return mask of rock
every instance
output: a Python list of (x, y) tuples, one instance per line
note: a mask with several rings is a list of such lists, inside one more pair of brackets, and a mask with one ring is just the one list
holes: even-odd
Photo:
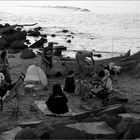
[(43, 38), (41, 38), (41, 39), (37, 41), (28, 47), (31, 48), (39, 48), (43, 47), (44, 43), (48, 42), (47, 41), (47, 39)]
[(3, 26), (4, 25), (0, 24), (0, 28), (3, 28)]
[(17, 125), (23, 128), (30, 127), (31, 128), (35, 128), (43, 122), (41, 120), (35, 121), (31, 121), (25, 120), (27, 121), (20, 121), (16, 122), (19, 123)]
[(7, 48), (8, 44), (7, 40), (3, 38), (0, 38), (0, 50)]
[(23, 43), (25, 42), (21, 41), (15, 41), (11, 43), (10, 44), (9, 49), (15, 49), (13, 50), (20, 49), (24, 49), (29, 47)]
[(123, 105), (121, 104), (117, 104), (115, 105), (111, 105), (109, 106), (105, 109), (98, 113), (99, 116), (105, 114), (116, 115), (121, 113), (125, 113), (125, 109)]
[(37, 136), (30, 127), (27, 127), (23, 129), (15, 136), (15, 140), (24, 139), (37, 139)]
[(132, 139), (139, 138), (140, 136), (140, 120), (135, 120), (131, 125), (127, 131), (127, 133), (126, 131), (123, 137), (123, 139)]
[(54, 53), (54, 56), (62, 56), (62, 51), (58, 49), (56, 49)]
[(115, 131), (116, 131), (117, 138), (120, 138), (121, 139), (126, 131), (127, 131), (135, 120), (131, 118), (126, 118), (122, 119), (115, 127)]
[(111, 115), (105, 114), (97, 118), (97, 121), (105, 121), (108, 125), (109, 123), (109, 127), (110, 125), (113, 129), (115, 126), (116, 125), (121, 121), (121, 117)]
[(9, 37), (7, 36), (12, 35), (16, 33), (17, 31), (14, 29), (10, 29), (2, 33), (5, 37)]
[(61, 50), (67, 50), (67, 47), (59, 45), (60, 46), (55, 46), (54, 49), (59, 50), (63, 51)]
[(56, 42), (48, 42), (54, 45), (58, 45), (58, 43)]
[(12, 49), (8, 49), (8, 53), (11, 54), (15, 54), (20, 52), (22, 50), (18, 49), (14, 50)]
[(38, 27), (34, 28), (34, 31), (38, 31), (42, 29), (42, 27)]
[(63, 126), (62, 126), (58, 125), (60, 126), (55, 126), (54, 130), (55, 129), (53, 132), (49, 133), (49, 138), (52, 139), (92, 139), (95, 137), (93, 135), (89, 134), (85, 133), (87, 132), (80, 131), (70, 128)]
[(54, 34), (52, 34), (51, 37), (56, 37), (56, 35)]
[(72, 35), (67, 35), (67, 37), (72, 37)]
[(1, 136), (3, 137), (1, 138), (0, 139), (3, 140), (14, 140), (15, 136), (21, 131), (22, 131), (22, 128), (18, 126), (16, 127), (15, 127), (8, 131), (4, 132), (3, 132)]
[(83, 122), (94, 122), (97, 121), (95, 122), (105, 121), (108, 125), (109, 123), (109, 127), (110, 125), (113, 129), (114, 127), (114, 126), (118, 124), (121, 120), (121, 117), (111, 115), (105, 114), (103, 114), (103, 115), (99, 117), (95, 117), (92, 113), (91, 115), (88, 115), (90, 116), (82, 121)]
[(25, 49), (21, 54), (20, 57), (24, 59), (26, 59), (35, 58), (36, 56), (36, 54), (30, 49), (29, 48)]
[(26, 35), (27, 35), (26, 31), (16, 31), (16, 32), (12, 34), (7, 36), (6, 39), (8, 42), (11, 42), (19, 40), (25, 40), (26, 39)]
[(28, 33), (28, 36), (32, 36), (36, 37), (40, 36), (41, 33), (37, 30), (35, 31), (30, 30), (26, 33)]
[(29, 40), (27, 38), (25, 41), (28, 45), (31, 44)]
[(39, 36), (46, 38), (47, 38), (47, 35), (46, 34), (42, 34)]
[(71, 40), (67, 40), (67, 43), (71, 43)]
[(70, 31), (66, 30), (62, 30), (63, 33), (68, 33)]
[(47, 124), (43, 122), (36, 127), (36, 132), (37, 136), (43, 139), (48, 138), (50, 133), (54, 131), (55, 129)]
[(138, 119), (139, 121), (140, 117), (140, 114), (132, 113), (124, 113), (117, 115), (123, 118), (131, 118)]
[(6, 23), (5, 23), (4, 27), (10, 27), (10, 24)]
[(107, 123), (103, 121), (104, 122), (97, 122), (79, 123), (66, 125), (66, 126), (71, 128), (74, 129), (79, 130), (81, 133), (82, 131), (88, 134), (90, 134), (94, 136), (98, 136), (96, 137), (101, 138), (104, 136), (114, 135), (115, 133), (114, 129), (111, 128)]

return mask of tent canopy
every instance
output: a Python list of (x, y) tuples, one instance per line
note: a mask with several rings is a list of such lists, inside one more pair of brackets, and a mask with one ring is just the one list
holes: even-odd
[(30, 65), (27, 70), (26, 73), (24, 81), (24, 85), (28, 85), (31, 84), (35, 85), (40, 84), (44, 86), (47, 86), (48, 84), (48, 80), (43, 70), (39, 67), (34, 65)]

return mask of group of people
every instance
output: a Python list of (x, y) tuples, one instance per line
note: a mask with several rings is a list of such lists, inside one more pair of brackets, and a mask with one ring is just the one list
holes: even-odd
[[(88, 74), (89, 73), (93, 67), (95, 63), (94, 59), (93, 58), (94, 55), (93, 52), (92, 52), (85, 50), (80, 50), (82, 51), (77, 51), (76, 55), (75, 56), (78, 67), (80, 74), (80, 75), (84, 75), (84, 74), (86, 70)], [(41, 61), (42, 59), (42, 66), (45, 66), (45, 70), (51, 69), (53, 65), (53, 58), (55, 54), (54, 49), (53, 43), (48, 43), (48, 46), (43, 49), (42, 54)], [(86, 59), (89, 58), (90, 58), (92, 62), (93, 63), (89, 63), (91, 62)]]
[(102, 69), (97, 73), (93, 74), (93, 76), (91, 80), (85, 80), (84, 77), (78, 76), (80, 77), (75, 77), (75, 72), (71, 70), (72, 71), (69, 71), (68, 75), (65, 79), (64, 82), (64, 86), (63, 90), (60, 84), (54, 84), (52, 89), (52, 93), (50, 97), (46, 103), (50, 111), (56, 114), (61, 114), (65, 113), (69, 111), (67, 103), (68, 103), (68, 100), (65, 94), (65, 93), (69, 93), (75, 96), (80, 96), (83, 101), (88, 101), (86, 100), (90, 97), (97, 97), (101, 99), (104, 106), (105, 104), (105, 102), (108, 101), (109, 97), (113, 90), (112, 83), (113, 78), (115, 75), (116, 71), (113, 72), (115, 73), (111, 73), (109, 72), (114, 70), (111, 69), (110, 71), (107, 68), (102, 66)]
[[(100, 64), (100, 69), (98, 72), (94, 73), (92, 73), (92, 79), (88, 80), (85, 80), (84, 75), (83, 75), (85, 71), (84, 72), (86, 65), (90, 66), (95, 64), (95, 62), (93, 58), (93, 53), (88, 51), (78, 51), (76, 54), (76, 59), (79, 69), (80, 73), (78, 77), (75, 76), (75, 72), (73, 70), (69, 71), (68, 75), (65, 79), (64, 83), (64, 87), (62, 90), (61, 85), (57, 84), (53, 86), (52, 94), (46, 103), (46, 104), (50, 110), (54, 113), (59, 114), (68, 112), (68, 105), (67, 107), (68, 100), (65, 94), (65, 92), (72, 94), (76, 96), (80, 96), (83, 101), (88, 101), (86, 100), (90, 97), (97, 97), (101, 99), (103, 104), (105, 105), (105, 101), (108, 101), (109, 97), (113, 90), (112, 83), (112, 81), (117, 81), (118, 73), (120, 73), (121, 66), (117, 66), (113, 63), (108, 64), (107, 66), (101, 65)], [(92, 62), (92, 64), (90, 64), (87, 60), (86, 62), (86, 57), (90, 57)]]

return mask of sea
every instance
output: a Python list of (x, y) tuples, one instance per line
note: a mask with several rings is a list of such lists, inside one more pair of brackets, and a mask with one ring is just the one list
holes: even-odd
[[(35, 27), (42, 27), (41, 33), (47, 34), (48, 42), (56, 42), (60, 45), (67, 47), (67, 50), (63, 52), (63, 56), (75, 57), (75, 53), (79, 50), (87, 50), (94, 51), (94, 53), (100, 53), (103, 57), (94, 59), (101, 59), (108, 58), (116, 56), (123, 55), (130, 49), (132, 55), (140, 50), (140, 1), (0, 1), (0, 20), (1, 24), (9, 23), (10, 25), (17, 24), (30, 24), (37, 23), (37, 26), (31, 26), (25, 27), (25, 30), (33, 29)], [(31, 43), (33, 43), (41, 38), (28, 37)], [(62, 30), (68, 30), (68, 33), (63, 33)], [(53, 34), (57, 35), (54, 37), (50, 36)], [(71, 39), (71, 43), (66, 42)], [(71, 32), (73, 36), (69, 36)]]

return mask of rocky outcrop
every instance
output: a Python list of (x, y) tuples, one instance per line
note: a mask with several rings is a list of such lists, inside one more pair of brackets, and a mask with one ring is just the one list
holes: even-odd
[(41, 39), (37, 41), (28, 47), (31, 48), (39, 48), (43, 47), (44, 43), (48, 42), (47, 41), (47, 39), (43, 38), (41, 38)]
[(30, 49), (28, 48), (24, 50), (23, 51), (20, 56), (20, 57), (24, 59), (29, 59), (37, 57), (36, 56), (36, 54)]
[(10, 44), (8, 48), (11, 49), (15, 49), (13, 50), (20, 49), (24, 49), (29, 47), (23, 43), (25, 42), (21, 41), (15, 41), (11, 43)]

